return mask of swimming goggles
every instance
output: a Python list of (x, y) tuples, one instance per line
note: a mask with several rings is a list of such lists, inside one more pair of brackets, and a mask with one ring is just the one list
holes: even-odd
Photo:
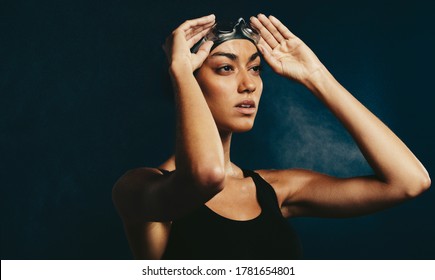
[(223, 42), (234, 39), (246, 39), (250, 41), (256, 45), (260, 39), (260, 35), (259, 31), (254, 28), (249, 24), (245, 22), (244, 18), (239, 18), (236, 24), (230, 23), (216, 23), (204, 37), (191, 48), (191, 53), (196, 53), (202, 44), (207, 41), (213, 41), (214, 43), (211, 49), (212, 50)]

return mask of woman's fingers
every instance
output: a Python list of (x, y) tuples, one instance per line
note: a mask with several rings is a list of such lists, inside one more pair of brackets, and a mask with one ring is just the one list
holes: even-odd
[(271, 19), (267, 18), (264, 14), (259, 14), (257, 18), (258, 18), (262, 25), (264, 26), (268, 33), (268, 38), (270, 33), (270, 40), (275, 40), (277, 44), (278, 44), (285, 39), (284, 38), (276, 28), (270, 20)]
[(275, 17), (271, 15), (270, 14), (269, 18), (271, 22), (285, 39), (290, 39), (296, 37), (290, 30)]
[(203, 37), (207, 34), (210, 29), (214, 26), (214, 22), (213, 22), (206, 25), (195, 28), (188, 31), (190, 33), (186, 33), (186, 39), (191, 47)]
[(191, 47), (197, 42), (204, 36), (205, 36), (210, 29), (215, 23), (215, 16), (213, 14), (195, 19), (187, 20), (176, 29), (181, 31), (184, 36), (184, 38), (187, 42), (189, 47)]
[(256, 17), (251, 17), (251, 24), (260, 31), (261, 36), (264, 40), (272, 49), (279, 45), (283, 41), (295, 37), (286, 26), (281, 23), (278, 19), (272, 16), (267, 17), (263, 14), (260, 14)]
[(278, 71), (278, 70), (280, 66), (280, 62), (274, 57), (272, 53), (273, 51), (271, 47), (261, 38), (257, 46), (262, 54), (265, 60), (274, 71)]
[[(259, 14), (256, 19), (255, 17), (251, 18), (251, 22), (255, 28), (257, 28), (260, 32), (261, 36), (271, 48), (275, 48), (283, 38), (283, 37), (276, 34), (277, 30), (273, 26), (273, 25), (268, 18), (261, 14)], [(277, 36), (278, 38), (274, 37)]]
[(190, 33), (189, 32), (190, 29), (194, 29), (199, 26), (203, 26), (212, 23), (214, 23), (215, 19), (215, 15), (213, 14), (210, 15), (195, 19), (187, 20), (182, 24), (178, 27), (186, 33)]
[(207, 57), (213, 44), (215, 44), (211, 41), (208, 41), (203, 44), (200, 47), (194, 57), (195, 57), (195, 63), (194, 68), (195, 70), (200, 67)]
[(195, 19), (187, 20), (183, 23), (176, 29), (172, 33), (166, 40), (164, 49), (167, 54), (172, 51), (173, 45), (181, 46), (185, 45), (186, 47), (190, 48), (204, 36), (205, 36), (210, 29), (215, 23), (215, 16), (213, 14)]
[(266, 51), (269, 51), (267, 52), (272, 53), (273, 50), (267, 42), (262, 38), (261, 37), (258, 43), (258, 45), (259, 45), (266, 49)]

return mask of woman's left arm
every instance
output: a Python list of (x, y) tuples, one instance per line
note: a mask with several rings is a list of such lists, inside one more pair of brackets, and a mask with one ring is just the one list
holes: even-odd
[(282, 206), (287, 207), (288, 216), (351, 216), (363, 214), (379, 210), (416, 196), (428, 189), (431, 183), (428, 173), (420, 162), (402, 141), (382, 122), (344, 88), (336, 80), (310, 49), (298, 38), (293, 34), (277, 19), (272, 16), (268, 17), (261, 14), (251, 18), (252, 25), (260, 30), (262, 39), (259, 44), (259, 48), (267, 62), (276, 73), (303, 84), (318, 98), (322, 101), (341, 122), (351, 135), (375, 173), (373, 177), (357, 177), (342, 179), (328, 176), (309, 171), (295, 170), (283, 171), (280, 176), (282, 181), (286, 182), (288, 192)]

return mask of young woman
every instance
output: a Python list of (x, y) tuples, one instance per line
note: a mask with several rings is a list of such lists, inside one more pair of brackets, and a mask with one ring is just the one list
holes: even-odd
[[(246, 23), (242, 20), (228, 29), (215, 24), (215, 15), (185, 21), (169, 36), (164, 46), (170, 65), (169, 70), (175, 91), (176, 109), (176, 153), (157, 168), (138, 168), (127, 172), (116, 183), (113, 190), (114, 202), (123, 220), (130, 246), (136, 258), (157, 259), (286, 259), (301, 257), (300, 245), (297, 237), (287, 222), (287, 218), (305, 216), (328, 217), (350, 217), (375, 212), (419, 195), (430, 186), (430, 178), (422, 164), (393, 132), (339, 84), (311, 50), (276, 18), (260, 14)], [(253, 126), (263, 88), (260, 70), (262, 57), (277, 74), (305, 85), (341, 122), (351, 135), (374, 171), (375, 175), (349, 178), (338, 178), (308, 170), (295, 169), (246, 171), (230, 161), (230, 150), (232, 133), (249, 131)]]

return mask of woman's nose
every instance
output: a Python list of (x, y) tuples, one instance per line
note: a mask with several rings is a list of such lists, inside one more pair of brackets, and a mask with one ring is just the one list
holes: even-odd
[(243, 73), (239, 73), (239, 79), (238, 92), (241, 93), (251, 93), (255, 91), (256, 90), (256, 86), (253, 79), (250, 75), (250, 74), (246, 72), (241, 72)]

